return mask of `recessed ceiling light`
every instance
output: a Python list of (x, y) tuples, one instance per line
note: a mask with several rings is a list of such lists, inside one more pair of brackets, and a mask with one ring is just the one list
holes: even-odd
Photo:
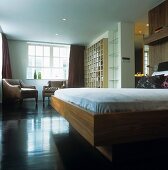
[(147, 27), (149, 27), (149, 24), (146, 24)]
[(62, 21), (66, 21), (68, 19), (64, 18), (63, 17)]
[(55, 35), (57, 36), (60, 35), (56, 33)]

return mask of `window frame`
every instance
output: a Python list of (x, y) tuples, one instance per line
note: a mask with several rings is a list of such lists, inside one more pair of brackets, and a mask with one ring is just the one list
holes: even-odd
[[(27, 50), (28, 58), (27, 69), (26, 74), (26, 78), (29, 79), (40, 79), (44, 80), (47, 79), (62, 80), (66, 80), (68, 79), (69, 61), (70, 45), (58, 44), (39, 43), (35, 43), (29, 42), (28, 41), (27, 46), (28, 52)], [(54, 65), (54, 60), (55, 58), (59, 59), (59, 61), (61, 61), (61, 59), (64, 59), (64, 64), (62, 61), (62, 66), (60, 62), (56, 67), (56, 65)], [(59, 50), (59, 55), (56, 57), (54, 55), (54, 48), (58, 48)], [(40, 55), (38, 55), (37, 47), (42, 47), (42, 51)], [(65, 53), (65, 56), (62, 57), (60, 51), (60, 49), (63, 49)], [(49, 48), (48, 51), (48, 55), (45, 55), (45, 49), (46, 47)], [(49, 65), (45, 65), (45, 59), (48, 60)], [(31, 46), (34, 47), (34, 53), (33, 51), (31, 52), (30, 50)], [(40, 62), (40, 58), (42, 59), (41, 64), (39, 61), (39, 65), (37, 64), (38, 58)], [(42, 78), (38, 77), (39, 71), (42, 76), (40, 77)], [(34, 77), (35, 71), (37, 75), (36, 78)], [(64, 68), (63, 64), (67, 65)], [(32, 56), (32, 62), (30, 59)], [(34, 62), (33, 60), (34, 57)]]

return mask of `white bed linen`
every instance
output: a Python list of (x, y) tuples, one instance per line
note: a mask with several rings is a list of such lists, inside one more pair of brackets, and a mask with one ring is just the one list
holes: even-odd
[(124, 88), (118, 89), (110, 88), (67, 88), (65, 89), (61, 89), (57, 90), (54, 94), (56, 97), (65, 101), (71, 102), (90, 111), (92, 111), (92, 114), (98, 113), (102, 114), (103, 113), (117, 112), (138, 111), (162, 110), (168, 110), (168, 89), (146, 89)]
[(156, 71), (158, 72), (153, 72), (152, 76), (158, 75), (162, 75), (167, 76), (168, 75), (168, 71)]

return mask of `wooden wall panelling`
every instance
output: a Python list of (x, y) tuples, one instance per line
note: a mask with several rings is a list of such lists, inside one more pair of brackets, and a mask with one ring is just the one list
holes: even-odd
[[(155, 65), (157, 65), (161, 62), (168, 61), (168, 0), (166, 0), (156, 7), (150, 10), (148, 14), (149, 24), (149, 37), (145, 39), (144, 38), (144, 43), (150, 45), (149, 48), (149, 64), (152, 68), (149, 71), (150, 75), (151, 74), (156, 70), (152, 69)], [(156, 30), (159, 29), (160, 27), (160, 30)]]
[(166, 14), (165, 21), (166, 19), (165, 23), (167, 24), (165, 24), (168, 28), (168, 0), (166, 0), (166, 5), (165, 3), (166, 9)]
[[(149, 46), (149, 63), (151, 67), (155, 67), (154, 66), (159, 64), (161, 62), (168, 61), (168, 40), (167, 42), (161, 43), (159, 43), (154, 46)], [(150, 74), (155, 70), (151, 69), (150, 69)]]

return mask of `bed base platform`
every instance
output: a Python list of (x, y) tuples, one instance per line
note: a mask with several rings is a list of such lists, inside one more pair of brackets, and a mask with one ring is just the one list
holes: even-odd
[(116, 112), (105, 114), (94, 114), (80, 107), (68, 102), (59, 99), (52, 95), (51, 99), (51, 103), (52, 107), (66, 119), (72, 126), (82, 136), (92, 145), (98, 148), (98, 150), (102, 152), (109, 160), (112, 160), (111, 149), (109, 151), (109, 146), (112, 146), (114, 144), (126, 143), (133, 142), (149, 140), (163, 138), (168, 138), (168, 110), (158, 111), (133, 112)]

